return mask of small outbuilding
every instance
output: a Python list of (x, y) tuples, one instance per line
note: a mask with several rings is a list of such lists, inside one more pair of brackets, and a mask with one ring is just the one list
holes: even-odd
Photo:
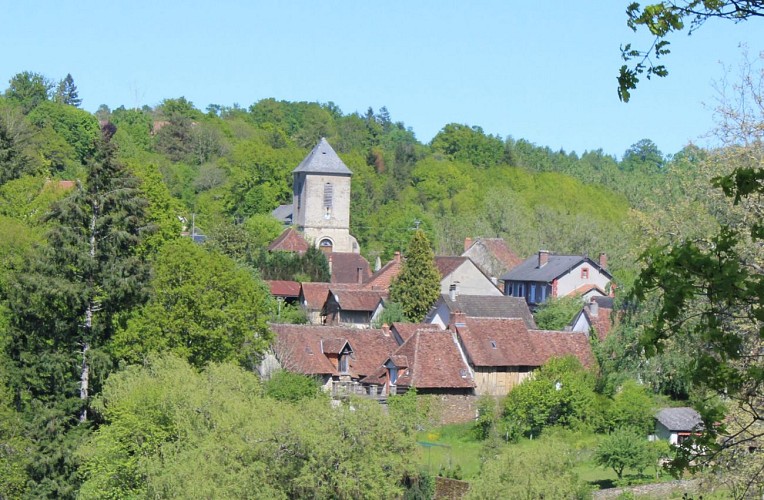
[(656, 415), (656, 421), (655, 438), (663, 440), (668, 440), (671, 445), (681, 445), (684, 440), (693, 435), (700, 433), (703, 429), (703, 422), (698, 412), (692, 408), (688, 407), (680, 407), (678, 408), (665, 408), (660, 410)]

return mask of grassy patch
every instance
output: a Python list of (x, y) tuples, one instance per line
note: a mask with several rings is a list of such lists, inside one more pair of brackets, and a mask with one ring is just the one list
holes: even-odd
[(460, 470), (462, 479), (468, 480), (476, 476), (480, 469), (480, 451), (484, 442), (476, 440), (471, 424), (456, 424), (439, 427), (430, 431), (420, 432), (417, 436), (417, 440), (420, 444), (421, 449), (420, 458), (420, 465), (434, 475), (438, 475), (439, 471), (451, 471)]

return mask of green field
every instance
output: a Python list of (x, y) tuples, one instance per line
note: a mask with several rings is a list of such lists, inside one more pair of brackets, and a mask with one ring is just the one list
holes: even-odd
[[(458, 472), (461, 479), (470, 480), (480, 473), (481, 453), (485, 442), (477, 440), (470, 424), (455, 424), (440, 427), (427, 431), (420, 432), (417, 437), (420, 447), (420, 466), (434, 475)], [(599, 438), (595, 433), (552, 430), (575, 450), (577, 463), (575, 470), (581, 479), (592, 485), (593, 489), (611, 488), (618, 485), (616, 473), (611, 469), (605, 469), (595, 464), (593, 456)], [(661, 471), (658, 478), (654, 469), (644, 471), (641, 477), (637, 472), (626, 469), (623, 484), (642, 484), (673, 479), (666, 472)], [(505, 443), (500, 446), (521, 448), (540, 446), (541, 442), (536, 440), (524, 439), (516, 443)]]

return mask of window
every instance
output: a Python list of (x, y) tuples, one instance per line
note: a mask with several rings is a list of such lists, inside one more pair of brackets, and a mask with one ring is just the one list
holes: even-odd
[(319, 246), (321, 251), (325, 253), (331, 253), (333, 250), (333, 244), (331, 240), (327, 238), (320, 240)]
[(526, 296), (525, 295), (524, 284), (522, 284), (522, 283), (518, 285), (518, 291), (517, 296), (522, 297)]
[(536, 284), (532, 284), (529, 288), (530, 288), (530, 299), (529, 299), (531, 303), (535, 303), (536, 301)]
[(589, 269), (585, 267), (581, 269), (581, 279), (585, 279), (583, 280), (589, 279)]
[(338, 365), (338, 369), (340, 373), (347, 373), (348, 371), (348, 356), (346, 355), (341, 355), (339, 356)]
[(389, 367), (389, 376), (390, 384), (395, 384), (397, 381), (398, 375), (398, 371), (397, 367)]

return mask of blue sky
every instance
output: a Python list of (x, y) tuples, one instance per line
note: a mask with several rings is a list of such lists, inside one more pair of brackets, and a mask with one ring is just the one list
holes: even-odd
[(4, 48), (0, 71), (2, 89), (14, 74), (33, 70), (57, 81), (71, 72), (86, 110), (95, 111), (100, 104), (116, 107), (154, 106), (166, 98), (185, 96), (203, 111), (209, 103), (247, 106), (264, 98), (335, 103), (346, 113), (387, 106), (393, 119), (411, 127), (421, 141), (428, 142), (445, 124), (453, 122), (481, 126), (487, 133), (530, 140), (538, 145), (579, 152), (596, 148), (620, 157), (629, 146), (644, 138), (652, 139), (665, 154), (675, 153), (690, 141), (706, 146), (710, 139), (702, 137), (713, 127), (714, 83), (725, 75), (722, 64), (734, 68), (742, 61), (741, 43), (754, 55), (764, 49), (764, 23), (756, 20), (738, 25), (713, 20), (689, 38), (684, 33), (672, 39), (672, 53), (666, 60), (670, 77), (641, 83), (628, 105), (617, 101), (615, 76), (621, 63), (619, 44), (640, 40), (625, 24), (625, 9), (630, 0), (533, 2), (424, 0), (412, 1), (207, 1), (181, 0), (84, 1), (0, 0), (0, 43)]

